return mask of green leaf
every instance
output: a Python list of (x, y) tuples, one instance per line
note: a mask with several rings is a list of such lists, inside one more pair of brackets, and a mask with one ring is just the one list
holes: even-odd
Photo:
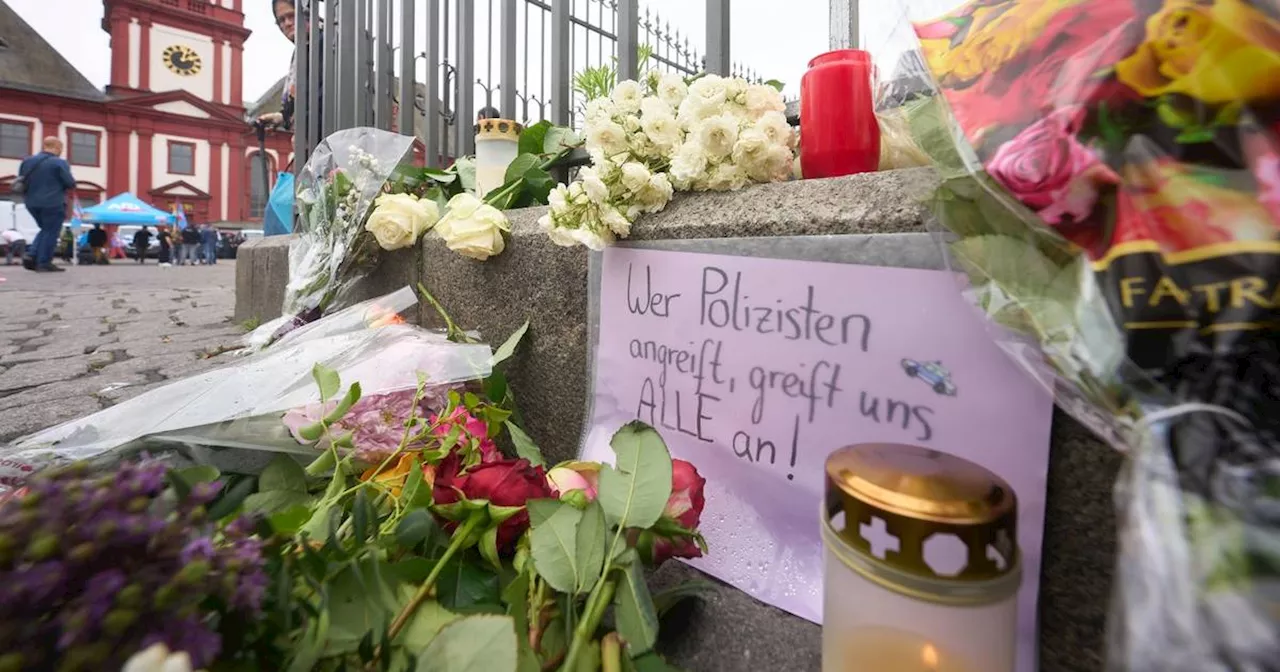
[(625, 641), (632, 657), (646, 653), (651, 650), (656, 641), (658, 632), (658, 618), (643, 573), (641, 563), (632, 563), (622, 574), (618, 583), (614, 599), (617, 628)]
[(577, 560), (577, 547), (576, 536), (583, 512), (571, 506), (563, 505), (553, 500), (530, 500), (527, 504), (532, 522), (531, 537), (531, 550), (535, 568), (551, 587), (560, 592), (574, 593), (577, 589), (579, 572)]
[(775, 89), (779, 92), (783, 92), (785, 85), (782, 81), (775, 79), (771, 79), (764, 82), (764, 85), (769, 86)]
[(609, 519), (622, 527), (649, 528), (661, 517), (671, 492), (672, 464), (668, 449), (657, 431), (644, 423), (633, 421), (621, 427), (610, 441), (617, 458), (614, 468), (606, 465), (600, 470), (598, 499)]
[(529, 436), (518, 426), (513, 422), (508, 422), (504, 424), (510, 435), (518, 457), (526, 459), (534, 466), (545, 466), (546, 462), (539, 448)]
[[(448, 611), (437, 600), (426, 600), (413, 614), (397, 641), (414, 654), (420, 654), (437, 636), (443, 627), (459, 618), (459, 616)], [(399, 588), (398, 597), (400, 604), (407, 604), (418, 588), (403, 584)]]
[(430, 505), (432, 501), (432, 489), (426, 482), (423, 475), (421, 465), (415, 456), (411, 461), (410, 471), (407, 475), (406, 481), (401, 494), (401, 501), (411, 508), (421, 508)]
[(715, 588), (715, 584), (707, 581), (697, 579), (684, 582), (653, 595), (653, 603), (659, 619), (668, 612), (677, 604), (686, 599), (699, 596), (709, 592)]
[(501, 571), (502, 565), (498, 555), (497, 544), (498, 523), (494, 523), (481, 537), (478, 546), (481, 556), (497, 571)]
[(189, 486), (193, 486), (202, 483), (211, 483), (215, 481), (220, 477), (221, 473), (216, 467), (209, 465), (197, 465), (173, 471), (183, 482)]
[(327, 367), (318, 363), (313, 366), (312, 374), (319, 388), (321, 400), (326, 401), (338, 392), (341, 384), (339, 375), (336, 370)]
[(519, 138), (519, 147), (518, 152), (521, 154), (538, 154), (543, 152), (544, 142), (548, 131), (552, 126), (550, 121), (544, 119), (530, 126), (525, 127)]
[(407, 513), (397, 526), (395, 534), (397, 543), (407, 549), (415, 548), (429, 537), (434, 529), (439, 527), (431, 515), (426, 509), (415, 509)]
[(219, 498), (209, 507), (208, 514), (211, 520), (220, 520), (235, 512), (249, 495), (253, 494), (257, 488), (257, 478), (246, 476), (240, 478), (229, 488), (225, 489)]
[(451, 560), (442, 571), (437, 580), (436, 591), (441, 605), (454, 612), (476, 612), (478, 607), (486, 607), (485, 611), (501, 603), (500, 583), (498, 574), (472, 562), (455, 560)]
[[(493, 354), (489, 363), (491, 368), (496, 366), (504, 362), (512, 356), (528, 329), (530, 320), (526, 320), (523, 324), (504, 341)], [(494, 399), (495, 403), (502, 400)]]
[(454, 167), (459, 177), (459, 182), (463, 190), (472, 193), (476, 191), (476, 171), (475, 162), (473, 157), (466, 156), (459, 158), (455, 161)]
[(363, 561), (349, 563), (330, 583), (331, 616), (332, 620), (328, 651), (340, 650), (354, 652), (366, 632), (385, 630), (400, 607), (394, 571), (382, 571), (377, 566), (381, 561), (374, 557)]
[(538, 166), (541, 162), (537, 154), (527, 153), (518, 155), (508, 166), (504, 178), (504, 182), (509, 183), (523, 178), (526, 172), (532, 168)]
[(601, 657), (600, 644), (599, 640), (592, 640), (586, 646), (578, 659), (577, 668), (571, 672), (595, 672), (600, 669), (601, 663)]
[(457, 174), (438, 169), (430, 168), (422, 168), (422, 174), (424, 178), (443, 184), (450, 184), (458, 179)]
[(588, 593), (594, 588), (603, 568), (608, 533), (603, 510), (598, 502), (591, 502), (584, 511), (576, 535), (577, 587), (578, 593)]
[(363, 543), (367, 538), (371, 521), (376, 523), (376, 513), (371, 513), (372, 507), (365, 488), (361, 487), (357, 492), (352, 507), (352, 520), (354, 536), (358, 543)]
[(547, 204), (549, 195), (556, 185), (556, 180), (547, 172), (543, 169), (535, 166), (527, 171), (524, 175), (524, 191), (531, 203)]
[(679, 669), (671, 665), (655, 652), (650, 652), (630, 660), (636, 672), (679, 672)]
[(548, 129), (542, 151), (542, 153), (550, 155), (556, 155), (568, 150), (578, 147), (582, 144), (582, 140), (573, 129), (559, 126)]
[(446, 624), (419, 656), (416, 672), (516, 672), (518, 655), (516, 635), (511, 617), (494, 615), (476, 615), (461, 618)]
[(267, 521), (276, 533), (286, 536), (292, 536), (296, 534), (311, 516), (311, 509), (305, 505), (297, 505), (275, 513), (268, 516)]
[(264, 469), (259, 479), (259, 492), (281, 491), (307, 493), (307, 481), (304, 469), (297, 461), (287, 454), (277, 454)]
[(338, 422), (348, 413), (350, 409), (360, 398), (362, 394), (360, 383), (358, 381), (351, 384), (347, 392), (335, 407), (324, 419), (325, 423), (331, 425)]
[(308, 507), (314, 499), (305, 492), (297, 492), (276, 490), (265, 492), (259, 492), (248, 496), (244, 501), (244, 506), (246, 511), (269, 515), (286, 511), (295, 507), (301, 506)]
[(1214, 130), (1210, 128), (1189, 128), (1184, 130), (1175, 138), (1175, 142), (1182, 144), (1201, 144), (1213, 142), (1216, 136)]

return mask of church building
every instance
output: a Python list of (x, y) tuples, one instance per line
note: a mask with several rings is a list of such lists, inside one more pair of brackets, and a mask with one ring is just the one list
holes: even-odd
[[(251, 33), (244, 27), (243, 0), (103, 0), (102, 27), (110, 36), (110, 82), (104, 91), (95, 87), (4, 2), (0, 0), (0, 200), (13, 198), (9, 190), (22, 158), (38, 151), (43, 136), (62, 138), (82, 205), (96, 203), (122, 192), (131, 192), (164, 211), (180, 202), (192, 221), (217, 223), (225, 227), (254, 227), (261, 218), (267, 194), (256, 133), (247, 120), (242, 84), (244, 43)], [(266, 172), (269, 182), (292, 161), (292, 137), (286, 132), (268, 132)], [(287, 63), (270, 64), (283, 70)]]

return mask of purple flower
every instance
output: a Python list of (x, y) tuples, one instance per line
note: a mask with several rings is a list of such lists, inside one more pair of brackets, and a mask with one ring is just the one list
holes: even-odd
[[(357, 459), (372, 464), (380, 463), (393, 453), (404, 439), (406, 423), (413, 418), (424, 418), (447, 402), (447, 394), (451, 386), (440, 385), (426, 388), (419, 403), (415, 406), (414, 401), (416, 390), (412, 389), (363, 397), (355, 403), (344, 417), (330, 426), (330, 435), (335, 437), (351, 433)], [(311, 444), (300, 435), (302, 428), (315, 424), (336, 407), (336, 401), (322, 405), (317, 403), (290, 410), (284, 414), (282, 421), (299, 443)], [(422, 448), (421, 443), (406, 446), (411, 449)], [(316, 447), (326, 449), (327, 443), (320, 442)]]
[(192, 539), (183, 549), (180, 556), (181, 560), (184, 564), (189, 564), (194, 561), (206, 561), (212, 560), (216, 552), (213, 545), (212, 540), (206, 537)]
[(197, 669), (205, 667), (214, 661), (221, 649), (221, 637), (204, 623), (194, 618), (188, 617), (166, 622), (158, 632), (154, 632), (143, 639), (139, 651), (156, 643), (162, 643), (172, 652), (186, 652), (191, 659), (192, 666)]
[(66, 572), (62, 561), (48, 561), (23, 567), (13, 571), (0, 573), (0, 609), (7, 613), (14, 608), (48, 600), (62, 587)]

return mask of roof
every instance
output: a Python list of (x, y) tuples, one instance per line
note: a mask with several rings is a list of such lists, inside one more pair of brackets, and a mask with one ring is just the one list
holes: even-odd
[(0, 60), (0, 87), (91, 100), (103, 100), (106, 96), (64, 58), (10, 7), (4, 0), (0, 0)]

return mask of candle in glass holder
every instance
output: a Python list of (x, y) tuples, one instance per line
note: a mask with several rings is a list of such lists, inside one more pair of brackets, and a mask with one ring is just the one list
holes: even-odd
[(941, 451), (895, 444), (864, 444), (841, 449), (829, 455), (826, 465), (826, 493), (822, 516), (822, 534), (825, 548), (823, 648), (823, 672), (1014, 672), (1017, 627), (1016, 597), (1021, 575), (1016, 538), (1016, 497), (1010, 486), (995, 474), (974, 463)]
[(523, 129), (521, 125), (514, 120), (496, 119), (482, 119), (475, 126), (476, 162), (476, 192), (478, 197), (482, 198), (489, 192), (505, 184), (505, 174), (510, 164), (518, 156), (519, 136)]

